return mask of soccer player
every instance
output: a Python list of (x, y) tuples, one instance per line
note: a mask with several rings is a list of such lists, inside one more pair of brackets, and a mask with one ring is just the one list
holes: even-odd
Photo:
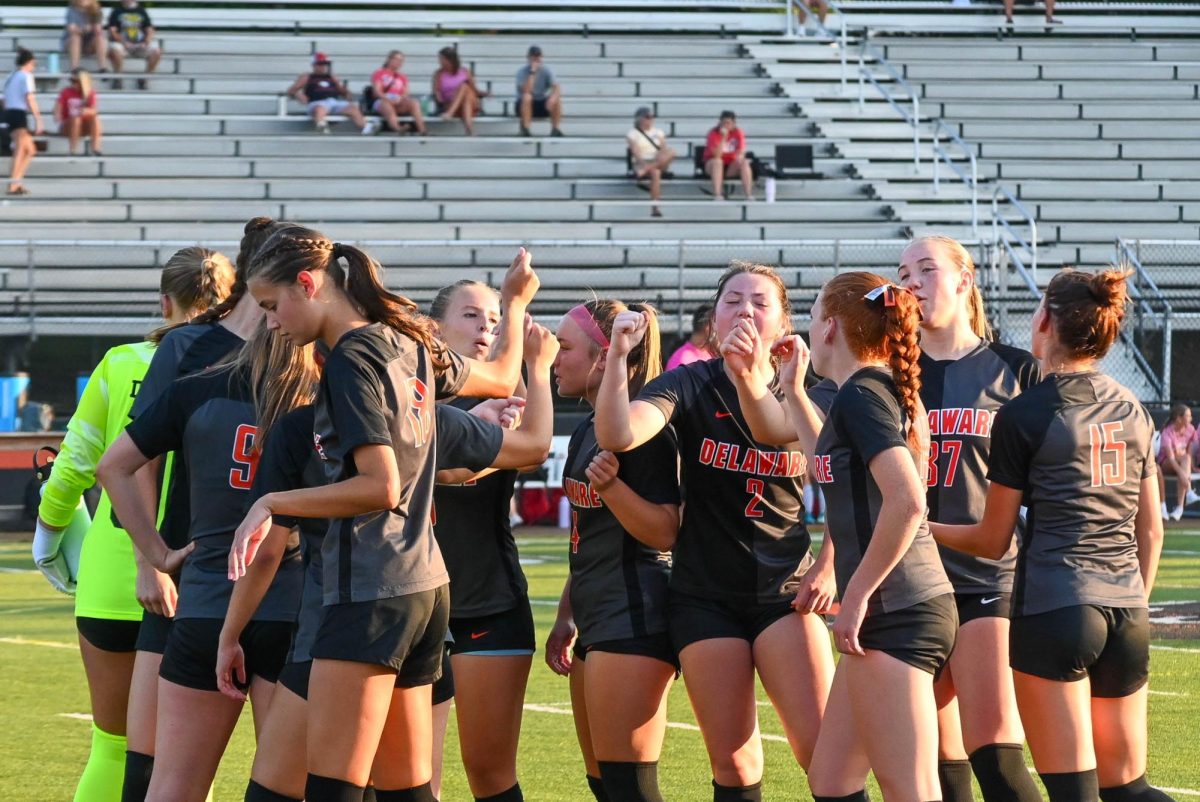
[[(937, 720), (932, 679), (952, 650), (958, 621), (951, 586), (925, 522), (925, 489), (922, 477), (928, 454), (927, 420), (919, 395), (919, 304), (912, 294), (869, 272), (842, 273), (825, 285), (811, 311), (812, 367), (839, 387), (823, 423), (802, 385), (809, 356), (801, 338), (792, 336), (775, 349), (786, 357), (780, 376), (790, 420), (828, 501), (827, 533), (834, 549), (840, 609), (833, 625), (835, 646), (842, 654), (809, 773), (815, 800), (866, 800), (864, 784), (869, 769), (874, 771), (886, 799), (932, 800), (940, 798), (937, 768)], [(757, 398), (754, 432), (772, 417), (778, 424), (784, 417), (760, 375), (748, 369), (752, 359), (768, 347), (752, 327), (742, 326), (721, 345), (725, 359), (739, 371), (747, 396)]]
[[(226, 574), (228, 552), (252, 485), (257, 458), (256, 436), (269, 432), (274, 420), (294, 407), (312, 401), (317, 375), (311, 345), (298, 347), (261, 325), (251, 341), (231, 360), (214, 369), (178, 380), (156, 401), (139, 415), (107, 452), (98, 470), (137, 549), (159, 570), (170, 575), (180, 568), (179, 601), (160, 668), (154, 769), (146, 798), (155, 802), (203, 800), (243, 706), (219, 694), (215, 676), (218, 638), (233, 587)], [(260, 715), (266, 708), (286, 655), (303, 577), (298, 553), (294, 550), (243, 637), (252, 697)], [(141, 504), (134, 474), (153, 458), (174, 451), (187, 470), (191, 515), (188, 546), (176, 550), (164, 541)], [(254, 398), (272, 399), (256, 411)]]
[[(647, 442), (669, 425), (676, 427), (682, 466), (682, 495), (687, 499), (673, 556), (668, 619), (673, 646), (677, 649), (690, 699), (705, 740), (713, 773), (714, 802), (760, 799), (763, 763), (754, 690), (756, 670), (781, 720), (796, 759), (807, 768), (815, 745), (834, 668), (825, 625), (817, 616), (800, 612), (824, 611), (833, 594), (832, 554), (811, 558), (809, 534), (802, 524), (801, 481), (806, 462), (797, 445), (765, 447), (751, 435), (740, 405), (732, 369), (724, 359), (689, 364), (657, 377), (630, 402), (627, 358), (645, 324), (631, 321), (632, 330), (613, 337), (596, 403), (596, 437), (599, 448), (621, 454)], [(720, 278), (714, 303), (714, 332), (720, 341), (744, 321), (770, 343), (790, 330), (788, 295), (779, 274), (765, 266), (737, 262)], [(775, 368), (766, 359), (754, 368), (771, 377)]]
[[(132, 419), (148, 408), (176, 379), (211, 367), (251, 337), (263, 314), (245, 291), (245, 272), (250, 256), (279, 223), (267, 217), (256, 217), (246, 223), (236, 262), (235, 280), (227, 299), (185, 324), (169, 330), (163, 335), (129, 414)], [(126, 766), (122, 799), (126, 802), (141, 802), (145, 797), (153, 769), (156, 734), (158, 673), (177, 599), (176, 579), (154, 570), (134, 548), (139, 574), (138, 599), (145, 610), (139, 630), (128, 708)], [(162, 477), (160, 496), (166, 494), (158, 531), (172, 548), (181, 548), (187, 544), (190, 519), (189, 497), (186, 491), (187, 479), (183, 464), (172, 464)], [(137, 480), (148, 486), (159, 481), (158, 459), (143, 468)]]
[[(51, 565), (38, 564), (58, 590), (75, 593), (75, 613), (81, 652), (91, 697), (93, 724), (91, 752), (76, 790), (76, 802), (117, 802), (121, 796), (126, 750), (126, 718), (137, 636), (143, 611), (138, 602), (138, 573), (131, 542), (115, 520), (107, 492), (103, 493), (78, 557), (78, 578), (62, 571), (62, 536), (84, 491), (95, 483), (95, 468), (105, 450), (122, 432), (162, 331), (153, 332), (147, 340), (109, 349), (90, 377), (42, 495), (34, 541), (35, 557), (41, 549)], [(167, 326), (181, 324), (224, 300), (234, 281), (234, 267), (222, 253), (190, 246), (174, 253), (164, 265), (160, 280), (160, 304)]]
[[(546, 644), (546, 659), (552, 670), (570, 677), (572, 706), (589, 785), (598, 801), (662, 802), (656, 773), (665, 733), (667, 696), (679, 666), (667, 629), (667, 600), (671, 550), (679, 527), (678, 454), (669, 428), (642, 446), (618, 457), (596, 445), (594, 414), (581, 421), (570, 439), (562, 482), (571, 506), (570, 573), (561, 598), (557, 620)], [(572, 308), (562, 320), (557, 333), (560, 346), (555, 372), (560, 396), (583, 399), (593, 408), (606, 366), (606, 352), (621, 324), (645, 326), (645, 334), (629, 349), (627, 385), (634, 396), (661, 371), (661, 351), (656, 313), (650, 306), (598, 299)]]
[[(270, 325), (298, 344), (320, 340), (330, 347), (318, 395), (315, 437), (324, 457), (329, 485), (265, 495), (250, 508), (240, 528), (243, 534), (269, 531), (273, 515), (331, 518), (330, 533), (322, 546), (324, 609), (311, 652), (314, 659), (309, 692), (308, 770), (305, 798), (311, 802), (358, 800), (373, 776), (379, 800), (429, 800), (431, 760), (423, 745), (432, 743), (431, 683), (439, 676), (449, 609), (446, 571), (432, 534), (431, 510), (434, 473), (435, 397), (452, 395), (509, 397), (518, 383), (524, 312), (538, 285), (528, 253), (521, 249), (505, 277), (502, 295), (503, 318), (492, 362), (464, 360), (437, 341), (431, 321), (417, 314), (414, 303), (383, 288), (377, 263), (359, 249), (329, 240), (317, 231), (296, 226), (276, 232), (259, 251), (249, 273), (251, 291), (267, 313)], [(376, 752), (411, 756), (411, 760), (393, 760), (372, 766)]]
[[(992, 420), (1001, 405), (1040, 381), (1039, 365), (1029, 352), (991, 341), (973, 260), (963, 245), (948, 237), (932, 236), (917, 239), (906, 247), (900, 258), (899, 283), (914, 294), (921, 309), (921, 398), (928, 414), (931, 438), (927, 482), (929, 520), (952, 524), (978, 522), (983, 512)], [(934, 684), (939, 706), (939, 772), (945, 802), (972, 802), (972, 768), (987, 802), (1036, 802), (1041, 798), (1024, 761), (1022, 732), (1008, 656), (1009, 617), (1016, 552), (1015, 542), (998, 562), (944, 548), (940, 550), (945, 569), (954, 587), (960, 627), (952, 656)]]
[[(509, 519), (517, 471), (500, 471), (461, 485), (438, 485), (434, 491), (434, 530), (450, 579), (450, 658), (461, 754), (473, 797), (497, 802), (520, 802), (523, 798), (517, 779), (516, 763), (525, 691), (536, 643), (527, 586)], [(485, 361), (491, 350), (501, 315), (499, 294), (483, 283), (464, 279), (440, 290), (429, 309), (443, 343), (461, 356)], [(456, 398), (442, 402), (469, 411), (480, 399)]]
[(1147, 802), (1170, 798), (1147, 783), (1147, 683), (1149, 672), (1148, 600), (1161, 553), (1162, 531), (1150, 416), (1130, 391), (1096, 369), (1118, 336), (1126, 304), (1126, 272), (1107, 269), (1096, 274), (1065, 270), (1051, 280), (1033, 319), (1032, 349), (1046, 378), (1001, 408), (994, 421), (985, 510), (978, 524), (932, 524), (938, 542), (980, 557), (997, 559), (1009, 550), (1021, 506), (1028, 507), (1026, 526), (1018, 547), (1010, 641), (1017, 702), (1035, 764), (1052, 802), (1102, 799), (1107, 802)]

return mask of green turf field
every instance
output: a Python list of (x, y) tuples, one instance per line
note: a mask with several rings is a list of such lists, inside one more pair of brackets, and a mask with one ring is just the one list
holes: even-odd
[[(0, 800), (7, 802), (70, 800), (89, 745), (88, 698), (77, 648), (71, 600), (54, 592), (31, 565), (28, 541), (0, 543), (0, 731)], [(1200, 641), (1155, 641), (1152, 670), (1150, 779), (1183, 801), (1200, 796), (1200, 762), (1196, 744), (1200, 729)], [(589, 799), (570, 717), (566, 681), (546, 669), (539, 652), (530, 679), (518, 766), (526, 798), (534, 802), (576, 802)], [(668, 735), (659, 773), (665, 797), (676, 802), (711, 799), (710, 776), (703, 747), (681, 685), (672, 691)], [(566, 545), (563, 537), (532, 537), (527, 533), (520, 540), (541, 643), (551, 623), (566, 569)], [(1168, 537), (1155, 600), (1200, 600), (1200, 531), (1173, 530)], [(792, 759), (773, 711), (760, 701), (766, 760), (765, 800), (809, 799), (803, 773)], [(217, 778), (215, 796), (218, 802), (242, 800), (252, 755), (252, 733), (247, 712), (226, 755)], [(471, 799), (459, 761), (453, 719), (447, 741), (446, 778), (442, 799), (453, 802)]]

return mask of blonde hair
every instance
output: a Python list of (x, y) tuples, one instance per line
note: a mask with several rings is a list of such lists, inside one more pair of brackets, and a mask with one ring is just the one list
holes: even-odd
[[(176, 251), (167, 261), (162, 270), (160, 281), (160, 293), (171, 298), (176, 305), (190, 315), (200, 314), (222, 303), (230, 294), (235, 282), (235, 270), (229, 259), (218, 251), (198, 246), (191, 246)], [(168, 324), (157, 329), (148, 336), (149, 341), (158, 344), (166, 333), (181, 324)]]
[(956, 239), (943, 235), (926, 235), (914, 239), (905, 247), (904, 252), (916, 245), (924, 244), (936, 247), (951, 263), (955, 269), (969, 273), (972, 279), (972, 286), (967, 299), (970, 327), (975, 335), (988, 340), (994, 338), (987, 316), (981, 292), (976, 281), (976, 266), (968, 250)]
[(85, 69), (77, 68), (72, 71), (79, 82), (79, 87), (83, 102), (86, 104), (88, 98), (92, 92), (92, 81), (90, 73)]

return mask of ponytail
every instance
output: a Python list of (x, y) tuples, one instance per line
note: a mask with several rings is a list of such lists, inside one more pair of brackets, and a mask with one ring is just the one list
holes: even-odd
[(927, 449), (928, 439), (926, 414), (920, 397), (921, 379), (919, 335), (920, 309), (916, 298), (909, 292), (903, 291), (894, 293), (895, 304), (884, 308), (884, 328), (886, 353), (893, 380), (899, 392), (908, 420), (907, 442), (919, 466)]
[[(231, 293), (235, 284), (235, 270), (228, 258), (221, 253), (198, 245), (178, 250), (169, 258), (163, 268), (160, 283), (160, 293), (169, 297), (181, 309), (189, 314), (202, 313), (221, 305)], [(157, 345), (166, 334), (183, 323), (163, 326), (148, 334), (148, 340)]]
[(388, 291), (379, 278), (380, 266), (371, 256), (357, 247), (333, 242), (318, 231), (293, 224), (286, 224), (274, 231), (253, 257), (247, 269), (247, 278), (257, 278), (279, 284), (291, 284), (302, 271), (325, 271), (337, 289), (370, 321), (384, 324), (424, 346), (430, 353), (434, 369), (440, 373), (449, 366), (445, 346), (437, 336), (435, 322), (421, 314), (413, 300)]
[(628, 305), (629, 311), (643, 313), (647, 318), (647, 327), (640, 345), (640, 352), (632, 368), (628, 383), (631, 396), (636, 396), (645, 385), (662, 373), (662, 358), (660, 326), (656, 309), (648, 303), (633, 303)]

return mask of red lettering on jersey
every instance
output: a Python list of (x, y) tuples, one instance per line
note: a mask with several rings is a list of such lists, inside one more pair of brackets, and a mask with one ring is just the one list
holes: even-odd
[(409, 377), (406, 381), (406, 386), (409, 396), (409, 403), (407, 411), (407, 419), (412, 429), (415, 447), (419, 448), (424, 446), (428, 441), (432, 431), (433, 417), (433, 398), (426, 385), (419, 377)]
[(977, 436), (990, 437), (990, 430), (995, 413), (987, 410), (976, 410), (976, 421), (973, 433)]
[(783, 453), (781, 452), (763, 452), (758, 452), (759, 457), (757, 474), (766, 475), (770, 475), (774, 474), (776, 465)]
[(697, 460), (700, 464), (739, 473), (748, 473), (763, 476), (798, 477), (804, 473), (806, 463), (802, 452), (782, 452), (764, 451), (735, 444), (714, 441), (709, 438), (703, 438)]
[(565, 476), (563, 482), (563, 490), (570, 504), (575, 507), (588, 509), (602, 507), (603, 503), (598, 494), (589, 483), (582, 482)]
[(956, 431), (958, 427), (958, 422), (962, 412), (961, 408), (941, 409), (940, 424), (938, 428), (938, 433), (952, 433)]
[[(975, 422), (975, 409), (962, 409), (957, 434), (971, 434), (974, 428)], [(943, 432), (948, 435), (951, 432)]]
[(572, 509), (571, 516), (571, 534), (570, 539), (571, 553), (578, 553), (579, 547), (580, 537), (578, 529), (578, 512)]
[(833, 482), (831, 466), (831, 455), (818, 455), (814, 457), (813, 471), (816, 481), (820, 484), (828, 484)]
[(229, 475), (229, 483), (232, 488), (240, 490), (249, 490), (252, 486), (258, 462), (259, 455), (254, 449), (254, 442), (257, 431), (255, 425), (245, 424), (240, 424), (236, 430), (232, 450), (232, 461), (236, 464), (231, 469)]
[(755, 449), (751, 449), (746, 453), (739, 470), (744, 473), (750, 473), (754, 474), (759, 473), (758, 464), (758, 458), (761, 452)]
[[(1098, 424), (1089, 424), (1089, 436), (1091, 451), (1091, 487), (1116, 486), (1125, 484), (1127, 476), (1126, 461), (1127, 444), (1124, 440), (1120, 440), (1116, 437), (1123, 432), (1124, 421), (1111, 421)], [(1106, 460), (1106, 455), (1112, 458)]]
[(714, 462), (715, 467), (723, 469), (728, 469), (727, 463), (730, 447), (730, 445), (726, 443), (718, 443), (717, 450)]
[(323, 461), (327, 461), (327, 456), (321, 443), (321, 435), (315, 432), (313, 436), (314, 440), (314, 447), (319, 459)]
[(705, 437), (702, 441), (699, 456), (700, 463), (706, 465), (712, 465), (713, 458), (716, 448), (716, 443), (710, 438)]

